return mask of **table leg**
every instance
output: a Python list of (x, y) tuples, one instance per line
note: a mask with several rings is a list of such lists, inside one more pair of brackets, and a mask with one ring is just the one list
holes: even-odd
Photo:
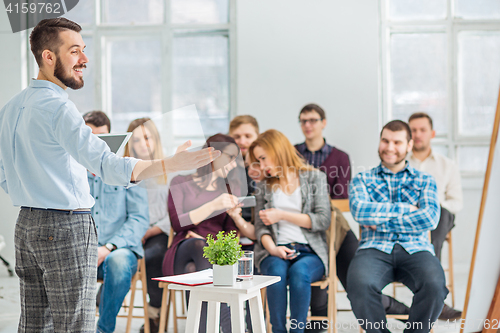
[(232, 332), (245, 332), (244, 323), (245, 325), (245, 318), (243, 306), (244, 306), (244, 300), (237, 294), (231, 296), (230, 308), (231, 314), (231, 320)]
[(215, 333), (219, 332), (220, 320), (220, 302), (210, 301), (208, 302), (207, 319), (207, 332), (210, 333)]
[(202, 300), (199, 294), (191, 290), (187, 317), (186, 324), (186, 328), (185, 333), (198, 333), (199, 329), (200, 320), (202, 304)]
[(249, 305), (251, 317), (253, 332), (256, 333), (264, 333), (266, 332), (264, 316), (264, 310), (263, 312), (261, 293), (257, 292), (255, 297), (249, 298)]

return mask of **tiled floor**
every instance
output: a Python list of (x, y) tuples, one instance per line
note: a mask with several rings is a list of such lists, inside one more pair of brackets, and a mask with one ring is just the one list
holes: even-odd
[[(20, 310), (19, 303), (19, 287), (17, 277), (9, 277), (4, 267), (0, 265), (0, 332), (5, 333), (13, 333), (17, 332), (17, 324)], [(455, 265), (455, 276), (456, 300), (457, 308), (462, 309), (465, 296), (468, 275), (468, 267)], [(350, 310), (343, 312), (339, 312), (337, 325), (339, 333), (359, 333), (354, 315)], [(458, 332), (459, 328), (452, 325), (447, 325), (446, 322), (438, 321), (435, 327), (435, 333), (445, 333)], [(411, 299), (412, 295), (410, 291), (404, 288), (400, 288), (397, 295), (400, 300), (407, 304), (411, 304)], [(344, 293), (339, 293), (338, 300), (339, 309), (347, 309), (351, 306)], [(125, 332), (126, 318), (118, 318), (115, 332), (120, 333)], [(144, 321), (140, 319), (133, 319), (131, 332), (137, 333)], [(403, 331), (402, 325), (396, 321), (390, 320), (390, 323), (396, 328), (390, 331), (399, 333)], [(183, 332), (184, 328), (184, 320), (179, 320), (179, 332)], [(139, 291), (135, 299), (141, 300)], [(171, 321), (168, 332), (172, 332)]]

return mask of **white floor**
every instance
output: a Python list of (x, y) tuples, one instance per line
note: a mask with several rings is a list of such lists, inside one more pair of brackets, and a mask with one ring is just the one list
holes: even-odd
[[(13, 333), (17, 332), (17, 324), (19, 317), (20, 310), (19, 301), (19, 286), (17, 277), (9, 277), (4, 266), (0, 264), (0, 332), (5, 333)], [(455, 265), (455, 279), (456, 297), (455, 304), (457, 309), (462, 309), (463, 307), (468, 276), (468, 267)], [(359, 332), (354, 315), (351, 311), (341, 311), (338, 315), (338, 323), (337, 325), (339, 333), (357, 333)], [(456, 327), (443, 321), (438, 321), (435, 327), (434, 333), (444, 333), (459, 332), (459, 326)], [(412, 296), (411, 292), (405, 288), (398, 288), (397, 294), (397, 298), (410, 306)], [(340, 309), (349, 309), (350, 305), (344, 293), (339, 293), (338, 300), (338, 305)], [(121, 333), (125, 332), (126, 322), (126, 318), (118, 318), (117, 323), (116, 332)], [(131, 333), (137, 333), (144, 321), (140, 319), (133, 319)], [(397, 321), (390, 320), (389, 322), (395, 329), (390, 330), (393, 332), (403, 332), (403, 325)], [(184, 320), (179, 320), (179, 332), (183, 332), (185, 325)], [(140, 302), (142, 298), (139, 291), (135, 297)], [(168, 332), (173, 332), (171, 320), (169, 324)], [(388, 295), (392, 293), (392, 287), (391, 290), (387, 290)], [(139, 313), (142, 310), (135, 310)]]

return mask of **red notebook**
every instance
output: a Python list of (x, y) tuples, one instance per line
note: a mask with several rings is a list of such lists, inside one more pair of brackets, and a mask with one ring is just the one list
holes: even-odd
[(153, 280), (178, 284), (192, 286), (200, 285), (209, 284), (213, 283), (213, 273), (212, 269), (207, 269), (201, 271), (190, 273), (165, 277), (153, 278), (151, 279)]

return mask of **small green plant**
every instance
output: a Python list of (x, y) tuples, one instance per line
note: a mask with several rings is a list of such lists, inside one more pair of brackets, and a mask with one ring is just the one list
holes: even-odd
[(204, 251), (203, 256), (212, 264), (216, 264), (221, 266), (228, 265), (232, 265), (236, 264), (238, 260), (242, 257), (244, 253), (241, 249), (241, 245), (239, 244), (239, 240), (234, 230), (224, 235), (224, 231), (220, 231), (217, 235), (215, 240), (210, 233), (207, 238), (207, 242), (208, 246), (204, 247)]

